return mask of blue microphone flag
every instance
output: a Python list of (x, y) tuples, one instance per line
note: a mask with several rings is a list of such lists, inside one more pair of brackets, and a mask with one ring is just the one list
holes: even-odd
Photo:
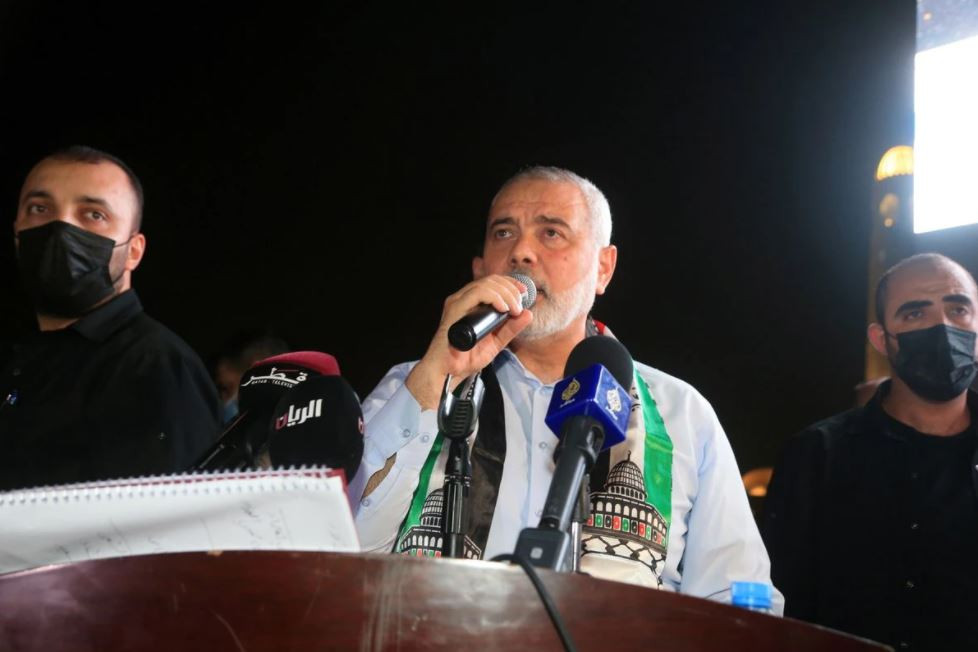
[(600, 364), (594, 364), (558, 382), (555, 387), (544, 423), (560, 438), (564, 422), (576, 416), (586, 416), (594, 419), (602, 425), (605, 434), (602, 450), (618, 444), (625, 440), (632, 401), (628, 391), (623, 388), (606, 368)]

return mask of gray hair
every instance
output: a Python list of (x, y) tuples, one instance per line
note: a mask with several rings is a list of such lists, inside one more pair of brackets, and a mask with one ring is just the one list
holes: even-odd
[(569, 170), (553, 166), (533, 166), (520, 171), (505, 182), (490, 203), (494, 204), (499, 197), (509, 186), (520, 181), (529, 180), (543, 180), (556, 183), (569, 183), (577, 187), (585, 200), (588, 210), (588, 216), (596, 243), (601, 247), (607, 246), (611, 243), (612, 221), (610, 206), (605, 196), (597, 186), (589, 180)]

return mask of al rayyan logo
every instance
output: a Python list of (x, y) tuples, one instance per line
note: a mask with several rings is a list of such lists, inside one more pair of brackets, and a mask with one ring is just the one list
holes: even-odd
[(293, 405), (289, 406), (288, 412), (277, 418), (275, 422), (275, 429), (279, 430), (301, 424), (311, 418), (320, 417), (322, 414), (322, 398), (310, 400), (309, 405), (298, 409)]

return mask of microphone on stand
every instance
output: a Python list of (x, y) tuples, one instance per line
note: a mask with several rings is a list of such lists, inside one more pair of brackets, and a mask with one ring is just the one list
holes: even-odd
[(477, 372), (464, 380), (454, 392), (448, 391), (453, 377), (446, 378), (437, 418), (439, 430), (450, 443), (443, 485), (443, 508), (442, 529), (443, 535), (442, 556), (449, 558), (461, 558), (465, 556), (465, 539), (469, 521), (468, 503), (471, 485), (471, 466), (467, 439), (475, 430), (486, 388), (480, 377), (481, 372)]
[(269, 456), (274, 466), (313, 466), (324, 465), (334, 469), (343, 469), (347, 482), (354, 476), (360, 465), (364, 446), (363, 436), (364, 424), (360, 403), (354, 391), (344, 378), (337, 375), (312, 378), (284, 394), (275, 407), (269, 425)]
[(634, 367), (630, 354), (618, 340), (604, 336), (592, 336), (581, 341), (571, 353), (565, 368), (565, 378), (555, 386), (545, 422), (560, 438), (555, 454), (556, 466), (538, 527), (523, 529), (516, 544), (515, 555), (524, 557), (533, 565), (561, 571), (571, 570), (576, 563), (570, 553), (573, 547), (569, 530), (575, 508), (582, 504), (581, 493), (586, 490), (586, 478), (600, 451), (625, 440), (632, 401), (627, 387), (631, 386)]
[(245, 372), (239, 386), (239, 414), (221, 434), (215, 444), (209, 449), (190, 467), (190, 471), (235, 470), (256, 466), (255, 459), (268, 442), (268, 424), (275, 406), (282, 395), (310, 378), (324, 376), (337, 376), (340, 372), (338, 364), (333, 355), (312, 351), (301, 351), (272, 356), (256, 363)]

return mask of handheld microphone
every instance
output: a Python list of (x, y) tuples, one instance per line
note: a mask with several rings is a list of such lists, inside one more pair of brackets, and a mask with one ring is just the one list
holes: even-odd
[(560, 439), (555, 455), (556, 466), (538, 527), (523, 529), (517, 541), (516, 554), (523, 556), (535, 565), (560, 570), (570, 570), (574, 561), (570, 559), (571, 539), (568, 530), (575, 505), (579, 503), (585, 476), (589, 472), (601, 450), (625, 440), (632, 400), (626, 387), (630, 387), (634, 370), (631, 356), (621, 343), (611, 337), (593, 336), (581, 341), (571, 353), (565, 368), (565, 378), (556, 385), (545, 421)]
[(272, 356), (256, 363), (243, 374), (239, 387), (239, 415), (220, 435), (217, 442), (191, 466), (190, 471), (225, 470), (235, 470), (255, 465), (255, 456), (264, 446), (268, 437), (268, 421), (278, 401), (284, 393), (313, 377), (339, 375), (339, 367), (335, 358), (328, 354), (312, 351), (301, 351)]
[[(448, 330), (449, 343), (456, 349), (462, 351), (471, 350), (478, 342), (505, 322), (511, 315), (507, 312), (500, 312), (490, 305), (480, 305), (470, 313), (456, 321)], [(535, 284), (529, 276), (514, 271), (508, 275), (521, 283), (528, 289), (521, 295), (523, 309), (530, 308), (535, 302), (537, 293)]]
[(353, 478), (360, 465), (364, 446), (363, 436), (364, 424), (360, 403), (352, 387), (341, 376), (324, 376), (310, 379), (281, 396), (274, 410), (269, 425), (269, 453), (272, 463), (277, 466), (323, 465), (344, 471), (347, 481)]

